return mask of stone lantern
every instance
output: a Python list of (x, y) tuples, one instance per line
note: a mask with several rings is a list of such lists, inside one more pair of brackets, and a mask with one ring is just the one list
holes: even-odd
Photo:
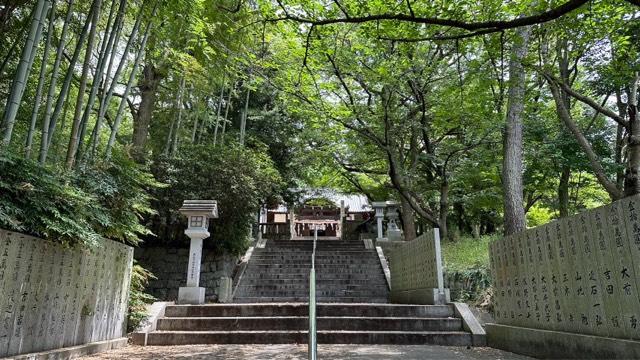
[(204, 239), (211, 235), (208, 231), (209, 219), (218, 217), (217, 202), (214, 200), (185, 200), (179, 211), (188, 218), (188, 226), (184, 233), (190, 238), (189, 260), (188, 265), (186, 287), (179, 287), (178, 300), (178, 304), (203, 304), (205, 297), (205, 288), (199, 286), (200, 273), (203, 243)]
[(385, 240), (383, 236), (383, 228), (384, 210), (386, 206), (386, 202), (374, 202), (370, 205), (375, 209), (375, 215), (377, 222), (377, 239), (375, 240), (380, 241)]
[(386, 201), (387, 211), (387, 216), (388, 220), (387, 229), (387, 239), (397, 241), (402, 239), (402, 230), (398, 227), (397, 223), (398, 217), (397, 209), (398, 207), (398, 203), (394, 201)]

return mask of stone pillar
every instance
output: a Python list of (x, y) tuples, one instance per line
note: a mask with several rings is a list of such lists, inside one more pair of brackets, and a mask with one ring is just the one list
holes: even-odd
[(209, 236), (208, 232), (205, 234), (199, 234), (191, 238), (189, 254), (189, 259), (187, 273), (186, 287), (180, 287), (178, 295), (178, 303), (183, 304), (203, 304), (205, 296), (205, 288), (199, 286), (201, 267), (202, 250), (203, 244), (203, 239)]
[(434, 293), (436, 293), (434, 297), (434, 304), (445, 304), (450, 302), (450, 294), (449, 289), (444, 288), (443, 268), (442, 261), (442, 256), (440, 238), (440, 231), (438, 228), (434, 228), (434, 241), (435, 257), (436, 265), (437, 285), (438, 287), (436, 291), (434, 288)]
[(295, 217), (293, 205), (289, 205), (290, 207), (288, 210), (289, 216), (288, 214), (289, 222), (290, 237), (292, 240), (294, 236), (297, 236), (296, 231)]
[(375, 215), (377, 223), (377, 236), (376, 240), (380, 241), (387, 240), (383, 238), (383, 224), (382, 222), (384, 218), (384, 208), (386, 207), (386, 203), (384, 202), (374, 202), (373, 201), (372, 206), (375, 210)]
[(187, 216), (188, 220), (188, 227), (184, 232), (190, 239), (189, 259), (187, 272), (186, 287), (179, 287), (178, 296), (178, 304), (203, 304), (205, 299), (205, 288), (199, 286), (203, 241), (211, 235), (208, 230), (209, 224), (209, 218), (217, 218), (217, 202), (210, 200), (185, 200), (180, 212)]
[(398, 204), (394, 201), (386, 201), (387, 211), (387, 216), (388, 220), (387, 229), (387, 238), (390, 240), (397, 241), (402, 240), (402, 233), (401, 229), (397, 226), (398, 217), (397, 208)]
[(338, 223), (338, 227), (336, 230), (336, 236), (340, 238), (342, 238), (342, 236), (346, 222), (345, 215), (346, 217), (345, 204), (344, 200), (340, 200), (340, 218)]

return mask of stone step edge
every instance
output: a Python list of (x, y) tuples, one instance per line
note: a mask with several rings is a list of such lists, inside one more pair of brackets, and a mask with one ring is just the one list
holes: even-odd
[[(296, 333), (307, 334), (308, 330), (211, 330), (205, 331), (187, 330), (155, 330), (149, 334), (169, 334), (173, 333), (180, 334), (249, 334), (279, 334)], [(365, 330), (361, 331), (355, 330), (317, 330), (318, 335), (322, 333), (329, 334), (333, 333), (346, 335), (353, 334), (394, 334), (403, 335), (407, 334), (428, 335), (472, 335), (468, 332), (462, 331), (400, 331), (396, 330), (390, 331)]]
[[(427, 308), (452, 308), (452, 305), (447, 304), (441, 305), (403, 304), (380, 304), (376, 303), (374, 304), (365, 302), (359, 303), (348, 303), (326, 302), (317, 302), (315, 306), (329, 306), (333, 307), (338, 306), (348, 306), (352, 307), (359, 306), (391, 307), (406, 308), (414, 307)], [(222, 304), (216, 303), (197, 305), (167, 305), (171, 307), (234, 307), (257, 306), (308, 306), (308, 302), (258, 302), (256, 303), (234, 303)]]
[[(462, 320), (457, 317), (383, 317), (353, 316), (317, 316), (317, 319), (331, 320), (335, 319), (344, 320), (383, 320), (406, 321), (433, 321), (452, 320)], [(304, 320), (308, 319), (308, 316), (237, 316), (227, 317), (205, 316), (207, 317), (199, 316), (182, 316), (178, 317), (166, 316), (160, 319), (185, 320), (235, 320), (240, 319), (261, 320), (275, 319), (279, 320), (290, 319), (297, 319)]]

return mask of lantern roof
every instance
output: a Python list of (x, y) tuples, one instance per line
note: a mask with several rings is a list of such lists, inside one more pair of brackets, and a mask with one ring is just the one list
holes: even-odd
[(217, 200), (184, 200), (182, 207), (179, 210), (182, 214), (187, 215), (201, 215), (206, 216), (210, 218), (218, 218)]

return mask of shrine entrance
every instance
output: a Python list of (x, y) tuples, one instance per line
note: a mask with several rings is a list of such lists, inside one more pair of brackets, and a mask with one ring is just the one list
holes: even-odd
[(292, 240), (301, 239), (312, 238), (316, 228), (318, 231), (318, 239), (321, 240), (337, 239), (341, 238), (341, 213), (340, 208), (328, 206), (303, 206), (293, 215), (293, 225)]
[(264, 208), (260, 214), (259, 237), (284, 240), (308, 240), (313, 239), (315, 229), (318, 229), (318, 240), (334, 240), (359, 239), (361, 233), (373, 233), (373, 227), (375, 223), (373, 219), (373, 209), (364, 195), (358, 194), (344, 194), (324, 189), (316, 189), (306, 191), (299, 203), (289, 206), (282, 204), (272, 208)]

